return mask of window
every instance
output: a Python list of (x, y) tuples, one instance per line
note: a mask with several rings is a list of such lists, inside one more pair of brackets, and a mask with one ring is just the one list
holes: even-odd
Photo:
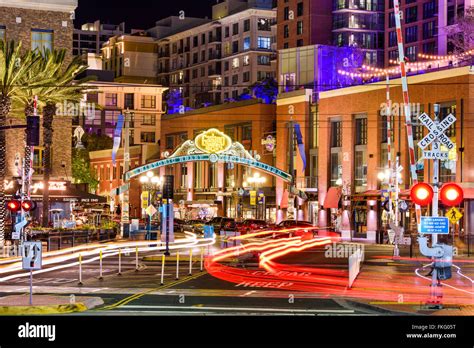
[(271, 72), (259, 71), (257, 73), (257, 80), (260, 81), (267, 79), (272, 78), (272, 74)]
[(106, 93), (106, 97), (105, 95), (106, 101), (106, 106), (117, 106), (117, 94), (113, 93)]
[(250, 125), (244, 125), (246, 126), (242, 126), (242, 141), (251, 141), (252, 139), (252, 126)]
[(37, 48), (40, 52), (44, 52), (46, 50), (52, 51), (53, 49), (53, 30), (32, 29), (31, 34), (31, 40), (32, 50), (36, 50)]
[(198, 78), (198, 70), (196, 69), (195, 68), (192, 72), (192, 78), (194, 79)]
[(332, 121), (331, 124), (331, 147), (335, 148), (342, 147), (342, 121)]
[(232, 44), (232, 52), (233, 54), (238, 53), (239, 49), (239, 41), (234, 41)]
[(271, 47), (271, 38), (267, 37), (265, 37), (259, 36), (258, 39), (258, 45), (257, 45), (259, 49), (270, 49)]
[(358, 145), (367, 145), (367, 118), (363, 117), (365, 118), (356, 118), (355, 123), (355, 144)]
[(228, 71), (229, 69), (229, 63), (230, 62), (226, 61), (224, 63), (224, 71)]
[(263, 18), (259, 18), (258, 21), (258, 30), (263, 31), (271, 31), (271, 20), (269, 19)]
[(355, 182), (356, 192), (360, 192), (366, 190), (363, 188), (367, 186), (367, 161), (366, 150), (357, 150), (356, 148), (354, 156), (355, 174), (354, 180)]
[(246, 71), (248, 72), (244, 72), (243, 75), (243, 82), (249, 82), (250, 80), (250, 72)]
[(146, 108), (155, 109), (156, 107), (156, 96), (152, 95), (143, 95), (141, 98), (141, 106), (142, 108)]
[(266, 55), (260, 55), (257, 57), (258, 65), (270, 65), (270, 56)]
[(417, 6), (413, 6), (406, 9), (405, 14), (406, 12), (405, 23), (412, 23), (417, 21)]
[(193, 39), (193, 47), (197, 47), (198, 45), (198, 36), (194, 36)]
[(411, 61), (415, 61), (417, 57), (417, 47), (415, 46), (411, 46), (406, 48), (406, 54), (407, 58)]
[(239, 23), (234, 23), (233, 25), (233, 29), (232, 34), (234, 35), (238, 35), (239, 33)]
[(43, 157), (44, 149), (40, 147), (36, 147), (34, 148), (33, 161), (33, 165), (32, 167), (35, 172), (35, 174), (43, 174), (44, 172), (44, 168)]
[(303, 2), (301, 2), (297, 4), (297, 14), (298, 18), (299, 16), (303, 16), (304, 10), (304, 6)]
[(155, 143), (155, 132), (141, 132), (141, 142), (144, 143)]
[(285, 7), (284, 10), (284, 20), (289, 20), (289, 7)]
[(232, 68), (234, 69), (239, 68), (240, 62), (239, 58), (234, 58), (232, 61)]
[(286, 25), (284, 27), (284, 38), (288, 38), (289, 36), (289, 27), (290, 26)]
[(437, 35), (436, 21), (432, 21), (423, 24), (423, 39), (427, 39), (432, 38)]
[(206, 41), (206, 36), (207, 35), (203, 34), (201, 36), (201, 45), (205, 45)]
[(228, 38), (230, 35), (230, 29), (227, 25), (227, 27), (225, 27), (225, 38)]
[(244, 32), (246, 32), (250, 31), (250, 19), (246, 19), (244, 22)]
[(124, 108), (134, 109), (134, 94), (132, 93), (125, 93), (124, 98)]
[(105, 113), (105, 126), (108, 127), (115, 127), (116, 123), (117, 125), (118, 117), (121, 113), (120, 111), (114, 110), (105, 110), (104, 115)]
[(303, 39), (298, 39), (297, 42), (297, 47), (301, 47), (304, 46), (304, 42)]
[(243, 58), (243, 65), (246, 66), (250, 64), (250, 57), (249, 55), (245, 55)]
[(417, 31), (418, 27), (417, 26), (413, 26), (411, 27), (407, 27), (405, 32), (406, 42), (407, 43), (415, 42), (418, 40)]
[(238, 83), (238, 75), (233, 75), (232, 78), (232, 83), (233, 85), (237, 85)]
[(297, 24), (297, 35), (299, 35), (303, 34), (303, 21), (298, 21)]
[(249, 37), (245, 37), (243, 43), (243, 49), (245, 50), (249, 50), (251, 46), (251, 38)]
[(428, 19), (434, 17), (436, 12), (436, 2), (433, 0), (434, 1), (427, 2), (423, 4), (423, 19)]
[(396, 31), (392, 31), (390, 32), (389, 33), (389, 47), (393, 47), (397, 45), (397, 36)]
[(396, 23), (395, 22), (395, 17), (394, 12), (390, 12), (389, 15), (389, 28), (391, 28), (395, 27)]
[(152, 114), (144, 114), (142, 118), (142, 125), (146, 125), (155, 126), (156, 124), (156, 115)]
[(165, 139), (166, 139), (166, 149), (174, 149), (174, 136), (172, 135), (167, 135)]

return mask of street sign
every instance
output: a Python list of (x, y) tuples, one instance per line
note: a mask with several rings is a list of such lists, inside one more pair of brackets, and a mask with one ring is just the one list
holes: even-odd
[(157, 209), (152, 205), (148, 206), (145, 210), (145, 212), (150, 216), (152, 216), (156, 214), (157, 213)]
[(420, 232), (422, 234), (449, 234), (449, 221), (447, 217), (426, 217), (421, 217)]
[(435, 151), (423, 151), (423, 158), (426, 159), (432, 159), (447, 160), (448, 158), (449, 152)]
[(434, 141), (437, 140), (443, 145), (450, 150), (454, 148), (455, 145), (452, 142), (444, 133), (456, 120), (455, 116), (451, 114), (445, 117), (443, 121), (438, 122), (434, 122), (426, 113), (424, 113), (418, 117), (418, 118), (423, 125), (431, 132), (421, 140), (417, 145), (423, 150)]
[(452, 224), (456, 224), (463, 216), (463, 215), (456, 207), (452, 207), (445, 215), (449, 220)]
[(19, 240), (21, 236), (21, 232), (24, 227), (28, 225), (28, 221), (27, 220), (23, 218), (24, 219), (15, 224), (15, 229), (12, 233), (12, 239), (15, 240)]
[(395, 235), (395, 231), (391, 230), (388, 230), (389, 243), (392, 244), (394, 243)]
[(395, 239), (395, 244), (402, 245), (411, 245), (411, 238), (409, 237), (398, 237), (396, 238)]
[(42, 267), (42, 244), (39, 240), (38, 242), (23, 242), (23, 254), (22, 265), (24, 270), (40, 270)]
[(242, 188), (240, 188), (238, 192), (239, 196), (244, 196), (245, 192), (246, 191)]
[(257, 203), (257, 192), (255, 191), (250, 191), (250, 204), (251, 206), (255, 206)]

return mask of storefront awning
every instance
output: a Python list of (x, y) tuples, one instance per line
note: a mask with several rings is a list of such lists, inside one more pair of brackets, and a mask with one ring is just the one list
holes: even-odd
[(341, 188), (334, 187), (330, 187), (328, 191), (323, 205), (325, 209), (329, 209), (332, 208), (337, 209), (339, 206), (339, 202), (341, 198), (342, 194), (342, 192)]

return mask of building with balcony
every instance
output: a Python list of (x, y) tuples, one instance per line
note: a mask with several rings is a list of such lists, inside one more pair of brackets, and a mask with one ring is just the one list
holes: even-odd
[[(463, 16), (466, 10), (474, 4), (469, 0), (432, 0), (428, 1), (414, 0), (406, 0), (400, 2), (400, 8), (403, 18), (401, 22), (404, 40), (405, 54), (408, 60), (413, 62), (419, 60), (418, 54), (437, 55), (445, 55), (453, 53), (453, 48), (449, 41), (445, 28), (454, 24), (456, 17)], [(395, 28), (395, 22), (393, 4), (393, 0), (386, 1), (385, 8), (386, 13), (385, 22), (385, 66), (394, 65), (389, 61), (397, 61), (398, 57), (397, 40)]]
[(271, 63), (273, 51), (272, 44), (275, 40), (275, 28), (271, 26), (277, 14), (272, 8), (271, 1), (246, 1), (228, 0), (213, 6), (213, 17), (211, 21), (168, 35), (157, 37), (159, 47), (158, 54), (158, 82), (165, 86), (169, 86), (171, 90), (177, 90), (181, 95), (184, 106), (196, 108), (207, 105), (218, 104), (228, 100), (237, 99), (241, 94), (248, 93), (251, 85), (256, 82), (276, 75)]
[(126, 34), (125, 23), (123, 22), (118, 25), (112, 24), (104, 24), (98, 20), (92, 23), (85, 23), (79, 28), (74, 29), (73, 40), (73, 55), (77, 56), (90, 53), (99, 55), (101, 52), (102, 45), (112, 37)]

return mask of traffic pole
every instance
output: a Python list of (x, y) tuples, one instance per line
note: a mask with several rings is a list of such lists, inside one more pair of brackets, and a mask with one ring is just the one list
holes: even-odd
[(200, 270), (202, 273), (203, 269), (203, 260), (204, 252), (204, 248), (201, 248), (200, 263)]
[[(439, 159), (433, 159), (433, 174), (432, 178), (433, 188), (434, 193), (432, 203), (432, 217), (438, 217), (439, 215), (438, 203), (439, 197)], [(438, 271), (434, 266), (435, 258), (433, 258), (432, 286), (432, 298), (435, 303), (439, 303), (437, 297), (442, 295), (440, 293), (438, 296), (438, 279), (437, 275)], [(439, 124), (439, 118), (440, 104), (434, 104), (434, 123), (437, 128)], [(436, 245), (438, 238), (437, 234), (432, 234), (432, 246)], [(433, 148), (440, 149), (440, 143), (437, 139), (433, 141)]]
[(78, 285), (81, 286), (83, 285), (82, 280), (82, 256), (83, 255), (79, 254), (79, 280)]
[(122, 275), (121, 272), (121, 248), (119, 248), (119, 255), (118, 253), (119, 259), (119, 263), (118, 274), (116, 274), (120, 276)]
[(138, 255), (138, 246), (136, 246), (136, 256), (135, 254), (136, 267), (135, 271), (138, 272), (139, 268), (138, 270), (139, 266)]
[(189, 254), (189, 275), (192, 275), (192, 249), (190, 249)]
[(177, 255), (176, 270), (176, 280), (180, 279), (179, 278), (179, 251), (177, 251)]
[(99, 280), (103, 280), (103, 263), (102, 250), (100, 250), (99, 255)]
[(33, 300), (32, 296), (33, 292), (33, 274), (31, 269), (30, 272), (30, 290), (29, 303), (31, 307), (33, 304)]
[[(401, 25), (400, 8), (399, 0), (394, 0), (394, 10), (399, 56), (399, 62), (401, 75), (403, 98), (405, 114), (405, 119), (409, 152), (410, 168), (412, 183), (415, 186), (418, 182), (418, 176), (416, 170), (415, 150), (414, 146), (413, 131), (411, 116), (411, 112), (408, 89), (408, 84), (406, 70), (402, 31)], [(417, 226), (417, 230), (420, 231), (421, 216), (422, 214), (420, 206), (416, 204), (415, 209)]]
[(164, 253), (162, 256), (162, 261), (161, 278), (161, 285), (164, 285), (164, 278), (165, 262), (165, 257), (166, 257)]

